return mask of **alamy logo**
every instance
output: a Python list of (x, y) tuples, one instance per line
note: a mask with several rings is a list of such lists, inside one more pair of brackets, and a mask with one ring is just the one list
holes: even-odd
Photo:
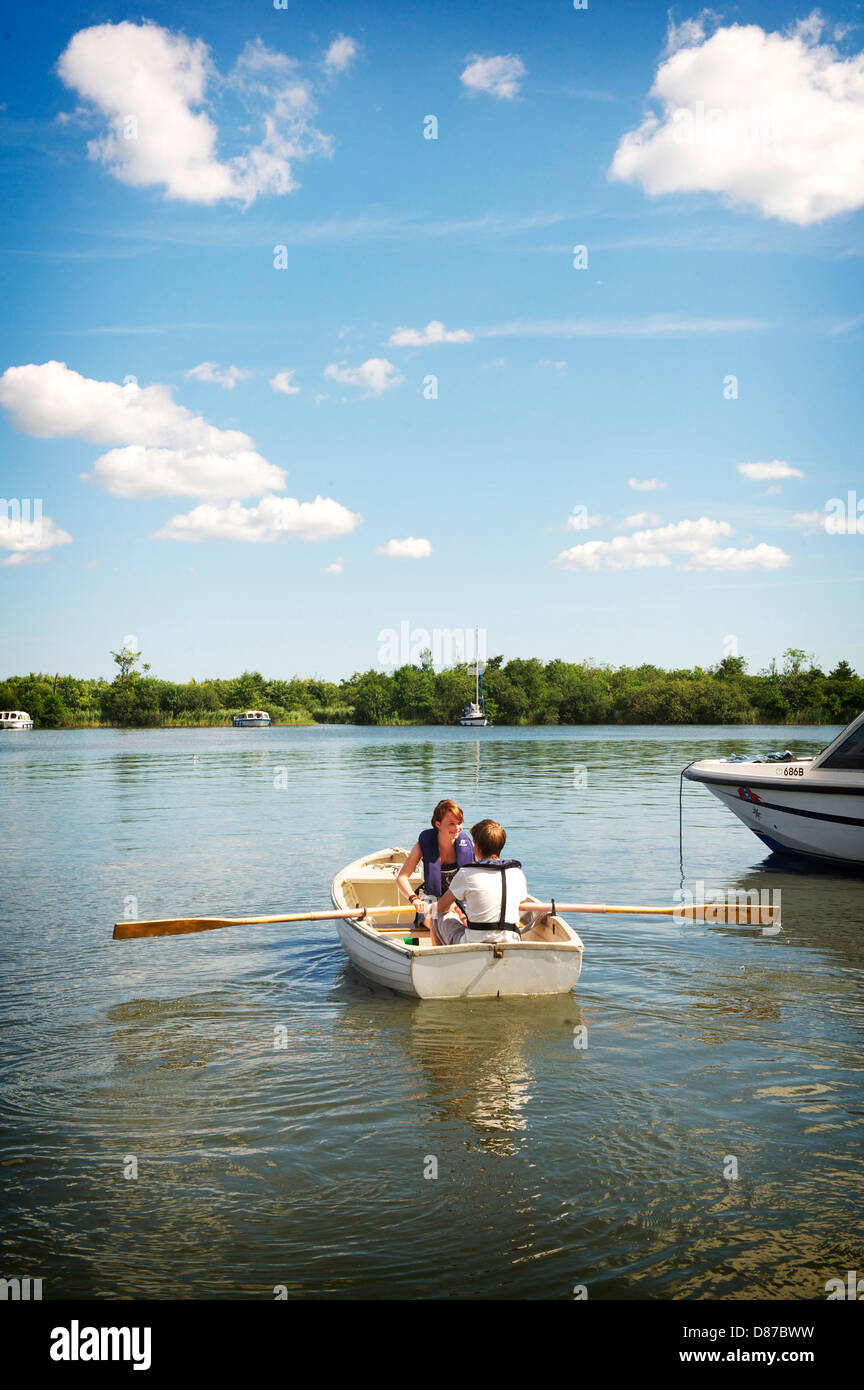
[(412, 628), (410, 622), (402, 620), (398, 630), (390, 628), (379, 630), (378, 665), (384, 669), (394, 670), (401, 666), (422, 663), (425, 657), (437, 670), (463, 662), (477, 663), (480, 673), (486, 669), (486, 629), (435, 629)]
[(80, 1326), (78, 1320), (72, 1320), (70, 1327), (55, 1327), (51, 1333), (50, 1358), (56, 1361), (133, 1361), (133, 1370), (148, 1370), (151, 1364), (151, 1328), (105, 1327)]
[(847, 1274), (846, 1282), (841, 1278), (837, 1277), (829, 1279), (825, 1285), (828, 1300), (845, 1300), (860, 1301), (864, 1300), (864, 1278), (858, 1280), (856, 1271), (850, 1270)]
[(0, 1278), (0, 1300), (22, 1301), (41, 1300), (43, 1279), (37, 1278), (23, 1277), (25, 1278)]

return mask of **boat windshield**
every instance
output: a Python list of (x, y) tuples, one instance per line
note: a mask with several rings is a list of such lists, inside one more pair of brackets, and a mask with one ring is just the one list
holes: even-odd
[(864, 724), (862, 724), (824, 761), (820, 765), (820, 769), (853, 770), (864, 771)]

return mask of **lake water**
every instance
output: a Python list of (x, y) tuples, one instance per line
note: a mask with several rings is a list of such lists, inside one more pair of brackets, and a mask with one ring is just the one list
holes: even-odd
[(607, 916), (573, 918), (586, 945), (582, 978), (572, 995), (538, 1001), (410, 1002), (367, 984), (346, 961), (331, 923), (246, 927), (165, 940), (112, 941), (113, 920), (127, 916), (252, 915), (328, 907), (332, 874), (375, 847), (413, 844), (440, 796), (457, 798), (471, 822), (492, 815), (509, 830), (507, 852), (523, 861), (531, 891), (568, 900), (670, 904), (679, 884), (678, 771), (694, 757), (821, 748), (835, 730), (748, 728), (370, 729), (335, 727), (259, 730), (69, 731), (0, 736), (4, 812), (0, 1008), (0, 1275), (43, 1277), (44, 1297), (271, 1298), (280, 1284), (293, 1296), (571, 1298), (578, 1284), (593, 1298), (825, 1298), (825, 1281), (860, 1267), (862, 1244), (862, 999), (864, 879), (832, 872), (795, 872), (777, 860), (702, 787), (684, 784), (686, 886), (782, 889), (783, 930)]

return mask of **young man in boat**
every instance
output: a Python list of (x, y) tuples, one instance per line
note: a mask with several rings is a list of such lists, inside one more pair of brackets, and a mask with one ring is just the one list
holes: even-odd
[[(432, 937), (435, 945), (452, 945), (479, 942), (502, 942), (520, 940), (519, 924), (520, 905), (527, 895), (527, 883), (519, 861), (499, 858), (507, 838), (504, 828), (494, 820), (486, 819), (473, 826), (470, 833), (474, 843), (475, 863), (460, 868), (451, 880), (450, 886), (437, 903), (437, 917), (432, 917)], [(465, 922), (457, 913), (459, 907), (464, 912)]]
[(442, 799), (432, 812), (431, 827), (421, 832), (417, 842), (400, 870), (396, 880), (400, 890), (416, 908), (421, 902), (410, 882), (410, 877), (422, 859), (424, 877), (423, 888), (426, 893), (439, 900), (449, 887), (452, 879), (460, 867), (472, 864), (475, 858), (473, 842), (463, 830), (464, 815), (461, 808), (452, 799)]

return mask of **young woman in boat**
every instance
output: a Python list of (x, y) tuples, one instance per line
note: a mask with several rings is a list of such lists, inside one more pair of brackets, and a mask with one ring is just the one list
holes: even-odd
[(416, 843), (402, 866), (396, 881), (401, 891), (416, 908), (420, 905), (420, 901), (410, 882), (410, 876), (422, 860), (424, 877), (423, 890), (439, 900), (447, 890), (453, 877), (460, 867), (474, 863), (475, 859), (473, 842), (463, 830), (463, 811), (454, 800), (442, 799), (432, 812), (431, 827), (421, 832)]
[(527, 895), (527, 883), (519, 860), (501, 860), (500, 855), (506, 841), (506, 832), (499, 823), (487, 818), (471, 828), (476, 862), (461, 868), (452, 878), (449, 887), (437, 904), (437, 916), (432, 916), (432, 938), (435, 945), (453, 945), (486, 941), (501, 942), (520, 939), (519, 923), (520, 905)]

